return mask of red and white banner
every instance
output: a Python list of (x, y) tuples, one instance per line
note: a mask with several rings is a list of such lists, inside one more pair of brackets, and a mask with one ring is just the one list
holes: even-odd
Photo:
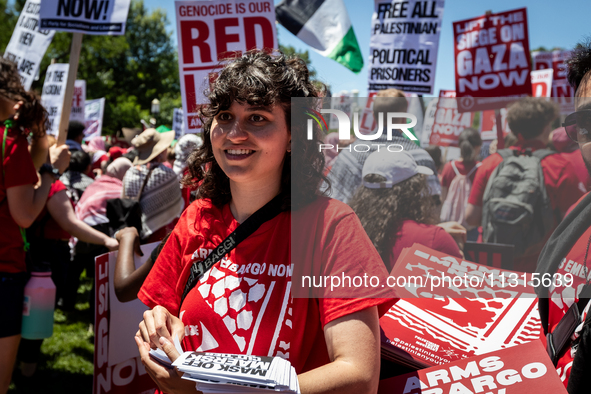
[[(95, 257), (95, 340), (93, 394), (142, 394), (153, 393), (156, 385), (147, 373), (140, 359), (139, 352), (133, 338), (138, 329), (138, 324), (143, 318), (143, 312), (148, 309), (145, 305), (138, 300), (124, 303), (119, 302), (115, 296), (113, 281), (116, 261), (118, 252), (112, 252)], [(152, 251), (159, 243), (158, 242), (141, 246), (144, 257), (136, 257), (136, 268), (142, 265), (147, 259)]]
[[(498, 135), (497, 132), (496, 119), (496, 115), (494, 110), (481, 111), (481, 119), (480, 128), (481, 138), (486, 141), (491, 141), (497, 139)], [(502, 125), (503, 137), (506, 137), (510, 130), (508, 125), (507, 116), (507, 112), (508, 112), (506, 108), (500, 109), (502, 121)]]
[(528, 343), (482, 355), (468, 358), (443, 365), (419, 370), (415, 372), (380, 381), (378, 394), (469, 394), (476, 393), (499, 394), (524, 394), (539, 393), (568, 394), (540, 341), (534, 341)]
[(442, 147), (447, 146), (458, 147), (458, 141), (460, 133), (465, 129), (471, 127), (474, 117), (474, 113), (470, 112), (458, 113), (457, 106), (456, 92), (452, 90), (441, 90), (440, 93), (434, 120), (430, 137), (429, 144), (441, 146)]
[(81, 123), (85, 123), (85, 113), (86, 91), (86, 80), (76, 80), (75, 82), (73, 95), (72, 100), (72, 105), (70, 117), (70, 121), (77, 121)]
[(179, 67), (183, 108), (185, 119), (185, 132), (192, 133), (201, 132), (201, 123), (197, 115), (199, 106), (205, 103), (203, 92), (217, 77), (216, 70), (219, 70), (220, 62), (253, 48), (272, 49), (277, 47), (274, 4), (272, 1), (240, 0), (219, 0), (215, 1), (175, 1), (177, 26)]
[(531, 71), (532, 95), (534, 97), (551, 97), (552, 90), (553, 74), (553, 69), (543, 69)]
[(453, 23), (454, 38), (455, 72), (456, 91), (458, 99), (458, 109), (462, 112), (470, 112), (488, 109), (496, 109), (504, 107), (511, 101), (508, 97), (521, 97), (531, 95), (532, 88), (529, 74), (531, 69), (526, 8), (522, 8), (500, 13), (486, 15)]
[(428, 248), (418, 244), (403, 251), (390, 275), (396, 282), (396, 292), (401, 298), (380, 320), (380, 325), (391, 344), (406, 352), (408, 357), (432, 365), (444, 364), (468, 357), (485, 354), (538, 339), (542, 330), (534, 290), (531, 285), (532, 274), (510, 271), (469, 262)]
[(562, 114), (568, 114), (574, 111), (574, 90), (569, 84), (567, 80), (567, 71), (564, 61), (571, 56), (571, 51), (567, 50), (555, 50), (551, 52), (536, 51), (532, 53), (533, 69), (536, 70), (551, 68), (553, 69), (553, 75), (552, 92), (551, 97), (557, 98), (560, 105)]

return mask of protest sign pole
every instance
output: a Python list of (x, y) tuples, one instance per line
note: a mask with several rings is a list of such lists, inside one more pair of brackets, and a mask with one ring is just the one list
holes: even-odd
[(502, 117), (500, 109), (495, 109), (495, 119), (497, 135), (497, 149), (504, 149), (505, 146), (504, 141), (503, 130)]
[(66, 140), (68, 127), (72, 104), (72, 101), (79, 60), (82, 41), (83, 33), (73, 33), (69, 62), (69, 70), (66, 88), (59, 125), (59, 129), (57, 139), (57, 146), (64, 144)]

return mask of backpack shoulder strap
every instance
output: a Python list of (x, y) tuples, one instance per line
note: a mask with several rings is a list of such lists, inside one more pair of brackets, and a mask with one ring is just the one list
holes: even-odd
[(497, 151), (498, 154), (505, 160), (509, 158), (514, 156), (513, 150), (508, 148), (506, 149), (502, 149)]
[(557, 152), (547, 149), (542, 149), (532, 152), (532, 156), (533, 156), (537, 157), (540, 161), (544, 159), (546, 157), (553, 154), (557, 153)]
[(461, 175), (455, 163), (455, 160), (452, 160), (451, 163), (451, 165), (456, 175), (456, 176), (460, 176)]
[(470, 170), (466, 176), (468, 179), (482, 164), (483, 163), (479, 162), (472, 168), (474, 169)]

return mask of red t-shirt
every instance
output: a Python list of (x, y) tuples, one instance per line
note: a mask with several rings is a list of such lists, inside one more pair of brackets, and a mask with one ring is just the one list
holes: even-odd
[[(441, 173), (441, 186), (449, 188), (453, 179), (457, 176), (452, 166), (451, 162), (447, 162), (444, 167)], [(462, 175), (467, 175), (475, 167), (478, 162), (475, 161), (467, 164), (463, 161), (457, 161), (456, 159), (455, 164), (458, 171)], [(476, 171), (474, 171), (469, 177), (471, 182), (474, 182)]]
[[(578, 240), (566, 256), (561, 262), (556, 272), (564, 280), (564, 275), (568, 274), (572, 275), (573, 282), (571, 286), (556, 286), (550, 293), (548, 323), (549, 332), (553, 332), (556, 326), (572, 305), (579, 300), (577, 293), (580, 286), (584, 285), (585, 281), (585, 264), (584, 260), (588, 242), (591, 235), (591, 226)], [(560, 358), (556, 366), (558, 374), (566, 387), (568, 382), (574, 357), (574, 353), (569, 347)], [(581, 312), (582, 320), (584, 323), (589, 306), (588, 306)], [(588, 274), (591, 279), (591, 261), (587, 261)], [(575, 331), (575, 336), (578, 336), (578, 331)], [(590, 260), (588, 255), (586, 260)]]
[[(24, 245), (19, 227), (10, 214), (6, 194), (7, 188), (38, 183), (38, 176), (28, 150), (27, 138), (13, 127), (6, 137), (5, 151), (1, 162), (0, 175), (0, 222), (2, 226), (0, 233), (0, 272), (15, 273), (26, 271)], [(0, 129), (0, 150), (5, 130), (3, 125)]]
[[(323, 331), (324, 325), (343, 316), (377, 305), (383, 313), (397, 300), (373, 298), (361, 299), (298, 298), (293, 295), (296, 284), (295, 274), (292, 288), (292, 276), (294, 264), (304, 264), (302, 257), (310, 257), (315, 267), (331, 267), (350, 275), (379, 270), (387, 275), (385, 268), (357, 218), (349, 207), (335, 200), (320, 198), (296, 213), (285, 212), (266, 222), (205, 274), (186, 298), (180, 308), (180, 317), (185, 325), (184, 349), (245, 354), (280, 356), (288, 359), (299, 374), (329, 362)], [(219, 210), (208, 200), (197, 200), (185, 210), (138, 294), (139, 299), (150, 307), (161, 305), (176, 315), (179, 311), (180, 300), (192, 263), (203, 259), (238, 226), (227, 204)], [(297, 223), (306, 223), (305, 235), (310, 234), (310, 227), (318, 230), (313, 237), (320, 242), (312, 245), (291, 240), (291, 233)], [(318, 256), (324, 259), (321, 263)]]
[[(42, 238), (56, 240), (65, 240), (70, 238), (70, 234), (61, 228), (61, 227), (49, 213), (46, 204), (32, 226), (43, 226), (43, 229), (39, 228), (35, 229), (37, 237), (42, 235), (37, 232), (43, 231)], [(49, 201), (53, 196), (59, 192), (67, 190), (66, 186), (59, 180), (56, 180), (51, 186), (47, 201)], [(43, 220), (46, 223), (42, 224)], [(70, 201), (73, 207), (71, 199)]]
[(389, 267), (387, 267), (390, 272), (393, 268), (403, 249), (411, 247), (414, 243), (418, 243), (427, 247), (454, 257), (463, 258), (461, 254), (458, 246), (453, 237), (446, 232), (443, 228), (435, 225), (421, 224), (411, 220), (405, 220), (397, 234), (397, 237), (393, 246)]
[(577, 176), (582, 184), (583, 185), (579, 187), (583, 187), (585, 192), (591, 190), (591, 177), (583, 159), (582, 154), (580, 148), (572, 152), (565, 152), (560, 154), (568, 161), (572, 164)]

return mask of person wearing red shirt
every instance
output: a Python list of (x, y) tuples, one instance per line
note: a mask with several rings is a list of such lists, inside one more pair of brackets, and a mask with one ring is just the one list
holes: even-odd
[[(49, 151), (50, 163), (44, 164), (48, 156), (48, 145), (45, 133), (46, 112), (40, 104), (40, 99), (32, 92), (25, 91), (21, 84), (16, 64), (0, 57), (0, 137), (1, 141), (0, 182), (0, 222), (3, 226), (0, 234), (0, 314), (2, 321), (0, 328), (0, 394), (6, 393), (9, 385), (20, 339), (23, 297), (26, 280), (25, 252), (26, 244), (23, 230), (30, 226), (45, 204), (51, 185), (59, 174), (69, 165), (69, 153), (65, 145)], [(27, 136), (32, 133), (32, 143), (29, 151)], [(41, 176), (39, 180), (36, 169), (40, 167)]]
[(351, 207), (358, 216), (366, 232), (380, 255), (389, 272), (393, 269), (396, 262), (403, 249), (418, 243), (441, 252), (461, 258), (463, 257), (454, 239), (441, 227), (434, 225), (437, 219), (433, 217), (433, 203), (428, 191), (427, 176), (434, 173), (429, 167), (418, 166), (414, 158), (405, 152), (395, 152), (382, 151), (372, 153), (365, 161), (362, 172), (362, 185), (356, 192), (350, 203)]
[[(396, 300), (380, 298), (303, 298), (293, 294), (303, 291), (295, 271), (323, 273), (338, 272), (352, 276), (370, 272), (385, 279), (387, 273), (355, 215), (346, 204), (316, 195), (323, 178), (324, 158), (317, 148), (321, 141), (319, 128), (312, 140), (306, 140), (306, 124), (291, 126), (288, 116), (305, 115), (305, 106), (291, 102), (291, 97), (318, 97), (319, 92), (309, 79), (307, 68), (301, 59), (259, 51), (249, 51), (231, 61), (222, 69), (209, 94), (209, 105), (202, 107), (204, 119), (204, 144), (190, 159), (190, 184), (203, 180), (198, 192), (200, 198), (186, 209), (153, 266), (139, 293), (140, 300), (153, 309), (145, 313), (136, 340), (146, 371), (165, 393), (196, 393), (195, 382), (182, 379), (176, 370), (167, 370), (149, 357), (148, 349), (160, 347), (172, 361), (179, 356), (171, 342), (177, 334), (186, 350), (195, 350), (284, 357), (295, 367), (301, 392), (376, 393), (379, 379), (380, 345), (378, 305), (388, 307)], [(192, 264), (203, 259), (244, 221), (272, 200), (285, 210), (263, 224), (205, 273), (182, 302), (181, 298)], [(346, 288), (338, 294), (353, 296), (356, 289)], [(298, 160), (292, 168), (292, 156)]]
[[(551, 130), (551, 124), (558, 114), (558, 107), (552, 102), (529, 97), (519, 100), (510, 107), (507, 115), (509, 126), (518, 139), (517, 144), (509, 148), (523, 154), (528, 150), (534, 151), (546, 148)], [(571, 163), (560, 154), (551, 154), (540, 161), (544, 177), (544, 182), (555, 218), (554, 229), (562, 219), (571, 205), (583, 195), (583, 191), (579, 187), (579, 180)], [(489, 179), (496, 168), (503, 160), (499, 153), (495, 153), (484, 160), (476, 172), (466, 211), (466, 220), (469, 225), (476, 226), (481, 226), (483, 198)], [(524, 255), (515, 259), (514, 270), (533, 273), (542, 245), (531, 247)], [(550, 230), (545, 237), (551, 235)]]
[[(542, 284), (536, 288), (542, 326), (547, 337), (549, 353), (554, 349), (554, 361), (558, 374), (570, 394), (587, 393), (591, 384), (591, 376), (588, 371), (591, 360), (591, 342), (590, 307), (591, 257), (589, 253), (591, 241), (591, 194), (587, 193), (576, 205), (552, 235), (541, 252), (536, 273), (541, 277), (553, 277), (552, 286), (546, 287)], [(588, 171), (591, 175), (591, 138), (589, 134), (591, 127), (591, 42), (587, 41), (576, 45), (570, 58), (565, 61), (569, 83), (575, 90), (575, 112), (567, 116), (563, 124), (568, 137), (577, 142)], [(560, 336), (555, 327), (568, 315), (577, 319), (572, 330), (563, 330), (568, 340), (563, 347), (559, 348), (559, 339), (555, 339), (554, 335)]]

